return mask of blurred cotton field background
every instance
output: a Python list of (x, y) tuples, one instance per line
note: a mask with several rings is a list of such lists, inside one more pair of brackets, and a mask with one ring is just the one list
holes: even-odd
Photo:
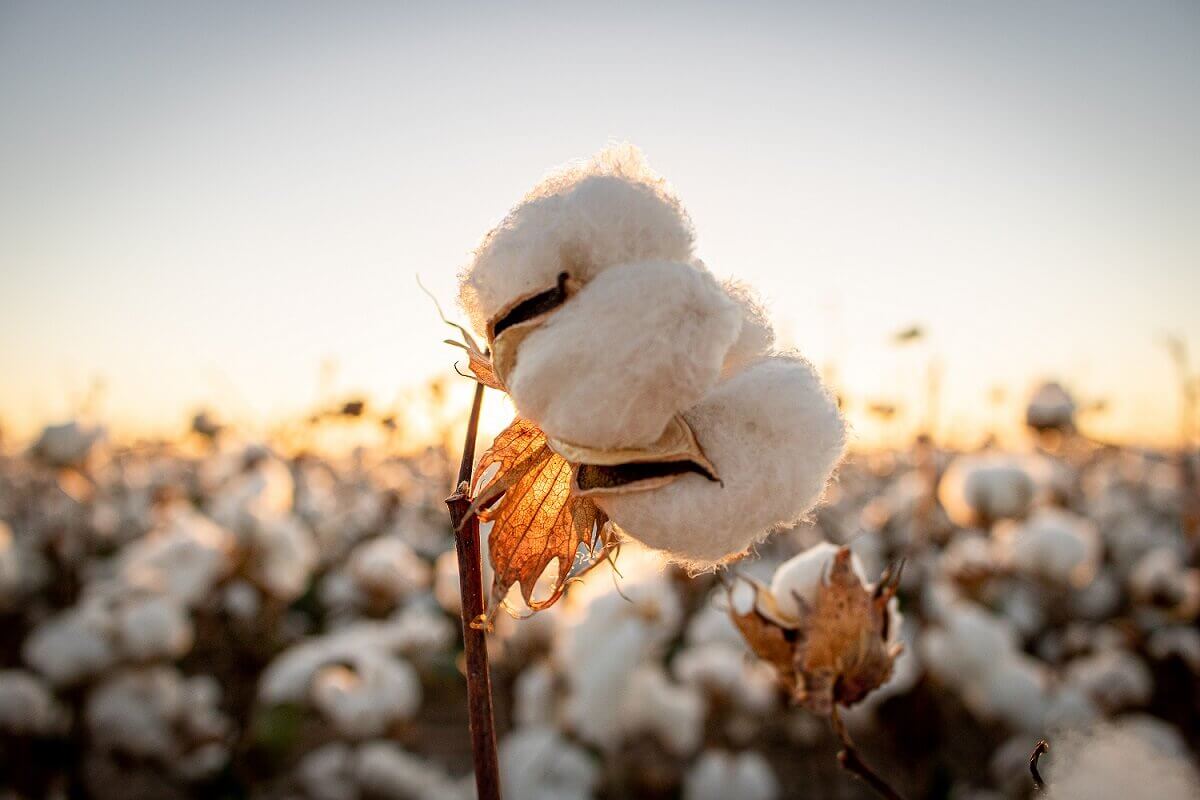
[[(849, 422), (849, 454), (806, 522), (765, 541), (732, 570), (767, 583), (797, 553), (800, 573), (846, 543), (870, 582), (905, 558), (898, 594), (903, 650), (890, 681), (845, 715), (859, 750), (905, 797), (992, 800), (1032, 796), (1028, 755), (1045, 736), (1046, 798), (1200, 797), (1200, 268), (1200, 16), (1192, 4), (778, 4), (357, 4), (352, 12), (310, 4), (4, 3), (0, 13), (0, 798), (295, 798), (305, 800), (473, 798), (455, 556), (444, 500), (455, 477), (473, 382), (458, 375), (431, 294), (458, 320), (456, 275), (488, 231), (540, 175), (613, 139), (635, 141), (687, 202), (701, 259), (719, 279), (746, 280), (764, 296), (780, 341), (810, 359)], [(594, 568), (552, 608), (522, 621), (500, 614), (490, 639), (502, 775), (508, 800), (870, 798), (836, 763), (837, 741), (820, 718), (789, 704), (770, 667), (753, 657), (729, 619), (724, 575), (690, 574), (627, 542), (616, 564)], [(512, 405), (488, 391), (479, 447), (510, 421)]]

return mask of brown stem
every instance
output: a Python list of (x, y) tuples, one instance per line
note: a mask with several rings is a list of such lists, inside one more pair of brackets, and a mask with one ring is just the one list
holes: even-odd
[(1039, 762), (1041, 755), (1049, 750), (1049, 744), (1045, 739), (1041, 739), (1037, 743), (1029, 759), (1029, 769), (1032, 777), (1035, 790), (1041, 791), (1044, 787), (1044, 781), (1039, 771)]
[(469, 721), (478, 800), (500, 800), (501, 795), (486, 635), (485, 629), (476, 622), (485, 616), (485, 598), (482, 585), (482, 566), (478, 519), (473, 515), (463, 523), (470, 505), (469, 489), (484, 385), (479, 384), (476, 388), (454, 493), (446, 500), (453, 529), (457, 531), (455, 539), (460, 581), (461, 611), (466, 667)]
[(830, 716), (831, 727), (843, 746), (837, 757), (840, 765), (865, 783), (881, 797), (887, 800), (903, 800), (902, 796), (862, 760), (845, 727), (835, 706)]

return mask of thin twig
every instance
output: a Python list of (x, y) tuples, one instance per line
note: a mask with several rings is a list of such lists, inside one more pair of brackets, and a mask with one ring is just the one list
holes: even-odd
[(460, 583), (461, 611), (466, 667), (469, 721), (478, 800), (500, 800), (501, 795), (486, 635), (485, 629), (476, 623), (485, 615), (478, 519), (474, 514), (464, 520), (471, 503), (469, 495), (478, 425), (484, 386), (480, 383), (476, 388), (454, 493), (446, 500), (455, 537)]
[(887, 800), (903, 800), (902, 796), (862, 760), (841, 719), (837, 706), (834, 706), (830, 719), (831, 727), (843, 746), (837, 757), (840, 765), (865, 783), (881, 797)]
[(1048, 751), (1050, 746), (1047, 740), (1041, 739), (1037, 743), (1029, 759), (1029, 768), (1032, 778), (1035, 790), (1041, 791), (1044, 787), (1044, 781), (1039, 771), (1039, 762), (1041, 755)]

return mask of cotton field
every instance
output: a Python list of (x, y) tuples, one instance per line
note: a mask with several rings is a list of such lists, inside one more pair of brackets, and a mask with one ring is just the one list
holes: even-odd
[[(1199, 796), (1195, 758), (1200, 736), (1200, 557), (1194, 458), (1102, 446), (1054, 425), (1019, 451), (947, 452), (922, 439), (905, 451), (850, 456), (809, 522), (765, 542), (754, 555), (719, 572), (690, 575), (634, 543), (572, 585), (560, 604), (521, 620), (499, 613), (490, 640), (503, 785), (508, 798), (852, 798), (872, 796), (835, 762), (838, 745), (822, 719), (789, 704), (772, 667), (752, 656), (730, 618), (728, 585), (742, 576), (758, 579), (794, 606), (826, 575), (834, 544), (849, 544), (857, 574), (869, 582), (904, 558), (891, 637), (903, 647), (888, 682), (845, 713), (846, 725), (877, 771), (906, 796), (974, 800), (1027, 797), (1034, 789), (1027, 761), (1038, 738), (1052, 743), (1040, 762), (1049, 798), (1077, 798)], [(0, 766), (5, 798), (473, 798), (455, 556), (444, 504), (456, 456), (437, 448), (400, 458), (381, 446), (330, 456), (201, 424), (176, 441), (126, 446), (81, 422), (48, 428), (31, 447), (8, 448), (0, 461)]]

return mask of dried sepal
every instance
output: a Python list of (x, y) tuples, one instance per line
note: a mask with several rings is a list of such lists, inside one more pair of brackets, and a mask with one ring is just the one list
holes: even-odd
[(570, 462), (578, 465), (573, 488), (579, 496), (588, 496), (639, 491), (663, 486), (684, 474), (697, 473), (713, 481), (719, 481), (715, 468), (704, 453), (687, 421), (680, 415), (675, 415), (660, 438), (652, 444), (643, 448), (607, 450), (585, 447), (551, 439), (549, 446)]
[[(544, 434), (530, 420), (518, 419), (497, 437), (492, 447), (479, 460), (471, 510), (483, 521), (494, 523), (489, 535), (489, 553), (494, 573), (491, 597), (493, 608), (498, 608), (513, 585), (519, 585), (524, 602), (535, 611), (549, 607), (560, 597), (568, 581), (599, 561), (611, 535), (607, 518), (590, 499), (571, 493), (573, 467), (549, 447)], [(548, 596), (542, 600), (532, 597), (536, 584), (548, 566), (557, 561), (558, 571)], [(580, 567), (574, 568), (582, 545), (587, 555)]]
[(864, 585), (852, 568), (849, 548), (839, 548), (811, 604), (797, 597), (800, 613), (797, 619), (781, 612), (769, 590), (755, 583), (753, 603), (731, 599), (731, 618), (753, 651), (776, 668), (781, 681), (795, 703), (820, 715), (829, 716), (837, 705), (849, 706), (858, 702), (889, 679), (902, 645), (891, 640), (888, 603), (895, 594), (898, 572), (888, 572), (876, 587)]
[(475, 379), (486, 386), (502, 391), (508, 391), (496, 373), (492, 361), (487, 354), (480, 350), (473, 340), (469, 339), (465, 342), (447, 339), (445, 343), (462, 348), (468, 354), (468, 368)]

